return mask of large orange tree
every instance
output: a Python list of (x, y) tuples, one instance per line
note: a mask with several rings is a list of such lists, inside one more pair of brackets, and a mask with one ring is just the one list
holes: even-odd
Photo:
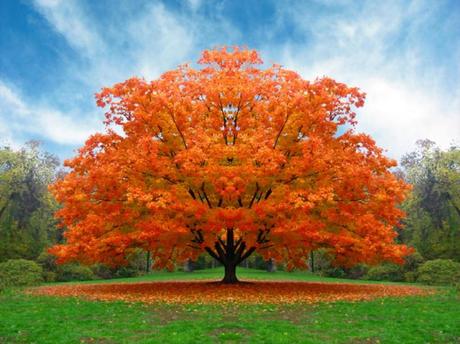
[(101, 262), (113, 265), (122, 264), (133, 250), (140, 248), (152, 252), (156, 268), (172, 268), (175, 261), (183, 261), (206, 252), (225, 266), (224, 283), (237, 282), (236, 266), (257, 251), (267, 259), (286, 262), (288, 268), (306, 267), (306, 258), (311, 250), (324, 248), (330, 251), (338, 265), (349, 266), (361, 262), (400, 261), (409, 249), (395, 243), (395, 228), (404, 214), (397, 207), (409, 187), (389, 171), (396, 162), (386, 158), (368, 135), (355, 132), (355, 109), (364, 103), (364, 93), (328, 78), (307, 82), (296, 73), (276, 65), (266, 69), (258, 68), (262, 62), (256, 50), (224, 49), (203, 51), (198, 70), (185, 64), (150, 82), (136, 77), (102, 90), (97, 96), (97, 104), (106, 109), (106, 131), (90, 137), (75, 158), (66, 162), (70, 172), (51, 187), (62, 208), (57, 214), (65, 228), (66, 243), (51, 249), (61, 262), (75, 260), (85, 263)]

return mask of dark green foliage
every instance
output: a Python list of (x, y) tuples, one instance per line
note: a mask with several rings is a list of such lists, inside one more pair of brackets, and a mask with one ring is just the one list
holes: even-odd
[(359, 264), (349, 269), (345, 270), (346, 278), (357, 279), (362, 279), (366, 275), (369, 270), (369, 266), (368, 266), (364, 264)]
[(56, 157), (41, 151), (38, 142), (30, 142), (23, 148), (19, 150), (13, 150), (7, 147), (0, 148), (0, 262), (10, 259), (36, 259), (43, 249), (57, 240), (58, 236), (53, 215), (57, 208), (57, 204), (48, 192), (48, 184), (54, 180), (58, 163)]
[(42, 268), (38, 264), (33, 261), (22, 259), (16, 259), (14, 260), (9, 260), (5, 262), (0, 264), (0, 290), (8, 287), (29, 286), (36, 285), (42, 282)]
[(121, 278), (134, 277), (139, 275), (140, 274), (140, 270), (138, 268), (131, 266), (123, 266), (118, 268), (117, 268), (114, 273), (114, 278)]
[(62, 282), (91, 280), (95, 279), (95, 275), (89, 267), (81, 265), (75, 264), (65, 264), (57, 266), (56, 276), (56, 280)]
[(55, 282), (57, 278), (57, 274), (55, 272), (51, 271), (43, 271), (43, 280), (46, 282)]
[(460, 148), (453, 146), (448, 151), (443, 151), (435, 146), (434, 142), (427, 140), (417, 141), (418, 150), (404, 156), (401, 163), (404, 168), (404, 178), (413, 185), (413, 190), (410, 196), (402, 206), (408, 215), (405, 221), (405, 228), (400, 234), (401, 241), (417, 248), (423, 257), (430, 260), (438, 258), (453, 259), (460, 262)]
[(404, 275), (402, 267), (398, 265), (394, 264), (383, 264), (381, 265), (374, 266), (370, 268), (365, 277), (366, 279), (378, 281), (404, 281)]
[(453, 260), (445, 259), (437, 259), (426, 262), (418, 268), (417, 273), (417, 281), (425, 284), (434, 285), (456, 285), (460, 284), (460, 263), (454, 262)]
[(93, 273), (93, 274), (99, 278), (104, 279), (110, 279), (114, 278), (114, 270), (110, 268), (103, 264), (96, 264), (92, 266), (91, 265), (91, 269)]
[(415, 252), (405, 258), (404, 269), (406, 271), (416, 271), (419, 266), (424, 263), (425, 260), (419, 252), (415, 251)]

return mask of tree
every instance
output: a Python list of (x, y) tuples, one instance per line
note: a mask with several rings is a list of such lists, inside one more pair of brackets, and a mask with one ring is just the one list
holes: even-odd
[(262, 62), (256, 51), (224, 48), (220, 50), (204, 51), (199, 62), (204, 68), (194, 69), (187, 64), (165, 73), (159, 79), (149, 82), (136, 77), (102, 90), (97, 96), (97, 104), (106, 109), (106, 132), (92, 135), (80, 150), (78, 156), (65, 163), (71, 171), (51, 188), (63, 208), (56, 214), (66, 228), (66, 243), (50, 250), (62, 261), (76, 260), (87, 263), (98, 261), (114, 265), (123, 263), (127, 254), (137, 246), (152, 252), (156, 268), (173, 268), (173, 261), (195, 260), (200, 253), (206, 252), (225, 266), (224, 283), (237, 283), (236, 266), (258, 250), (266, 260), (285, 261), (289, 269), (306, 267), (308, 253), (313, 249), (326, 248), (333, 253), (337, 264), (352, 265), (360, 262), (399, 261), (408, 251), (407, 247), (394, 244), (395, 230), (404, 213), (396, 207), (403, 200), (408, 186), (389, 171), (396, 163), (382, 155), (382, 151), (368, 135), (355, 133), (355, 108), (363, 105), (365, 94), (326, 77), (309, 83), (294, 72), (276, 65), (264, 70), (257, 67)]
[(22, 149), (16, 150), (6, 147), (0, 148), (0, 261), (17, 258), (35, 259), (48, 244), (54, 243), (55, 225), (53, 214), (57, 207), (56, 203), (48, 191), (47, 187), (54, 179), (56, 169), (58, 162), (54, 156), (40, 150), (39, 142), (31, 141)]
[(445, 151), (438, 148), (434, 142), (427, 140), (419, 140), (417, 144), (417, 150), (404, 156), (401, 161), (407, 181), (413, 184), (413, 190), (410, 196), (404, 203), (404, 208), (409, 215), (405, 221), (407, 229), (402, 234), (403, 241), (415, 246), (424, 257), (429, 259), (442, 258), (460, 259), (460, 148), (453, 146)]

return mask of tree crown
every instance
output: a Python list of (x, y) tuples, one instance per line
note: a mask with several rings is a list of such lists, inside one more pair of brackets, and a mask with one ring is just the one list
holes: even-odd
[(382, 260), (399, 261), (407, 252), (407, 247), (394, 244), (395, 230), (404, 214), (397, 208), (409, 187), (389, 171), (396, 162), (385, 157), (369, 136), (355, 132), (355, 109), (364, 105), (365, 93), (328, 78), (306, 81), (296, 73), (276, 65), (264, 70), (258, 67), (262, 62), (257, 52), (250, 49), (224, 49), (203, 51), (200, 70), (183, 65), (150, 82), (135, 77), (104, 90), (96, 96), (98, 106), (106, 108), (106, 132), (92, 135), (76, 157), (65, 163), (72, 171), (53, 186), (52, 190), (63, 207), (57, 214), (66, 228), (67, 243), (51, 250), (63, 260), (98, 261), (114, 264), (121, 264), (129, 252), (139, 247), (152, 252), (158, 267), (172, 267), (172, 261), (193, 258), (205, 250), (219, 261), (232, 249), (237, 262), (257, 250), (267, 258), (288, 261), (288, 267), (303, 267), (309, 251), (319, 248), (330, 248), (338, 264), (352, 265), (358, 262), (375, 263)]

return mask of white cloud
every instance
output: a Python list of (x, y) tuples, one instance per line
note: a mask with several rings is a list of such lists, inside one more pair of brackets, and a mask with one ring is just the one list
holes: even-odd
[(68, 145), (81, 144), (86, 138), (97, 130), (102, 128), (94, 121), (81, 121), (75, 113), (65, 114), (56, 109), (45, 107), (39, 104), (27, 103), (18, 92), (4, 82), (0, 80), (0, 132), (5, 143), (10, 143), (17, 146), (21, 140), (31, 135), (35, 138), (45, 138), (59, 144)]
[(193, 11), (197, 11), (200, 7), (202, 4), (202, 0), (187, 0), (187, 3), (191, 10)]
[[(434, 64), (426, 65), (423, 46), (424, 41), (420, 34), (420, 29), (427, 25), (433, 4), (426, 4), (420, 1), (403, 4), (399, 2), (390, 2), (380, 3), (371, 1), (352, 7), (314, 17), (306, 6), (288, 6), (278, 9), (283, 20), (293, 20), (310, 40), (303, 46), (288, 40), (277, 53), (277, 59), (288, 68), (296, 70), (307, 79), (328, 76), (352, 86), (357, 86), (367, 93), (366, 105), (359, 112), (357, 129), (372, 135), (381, 147), (388, 150), (388, 155), (396, 159), (414, 149), (415, 141), (419, 139), (430, 138), (445, 148), (460, 138), (460, 103), (458, 99), (459, 94), (455, 94), (450, 90), (446, 91), (443, 85), (446, 75), (459, 78), (459, 70), (448, 70), (443, 66)], [(273, 54), (273, 46), (268, 46), (263, 48), (269, 54)], [(452, 52), (458, 54), (459, 50)]]
[(367, 104), (359, 117), (358, 131), (368, 132), (376, 139), (377, 143), (387, 149), (390, 156), (397, 158), (413, 149), (416, 140), (428, 138), (438, 143), (441, 147), (446, 148), (456, 140), (460, 139), (460, 107), (452, 99), (446, 104), (443, 99), (434, 94), (427, 94), (426, 90), (411, 88), (406, 84), (381, 78), (364, 80), (361, 87), (368, 92)]
[[(121, 3), (116, 11), (108, 9), (107, 18), (99, 18), (83, 2), (74, 0), (34, 0), (33, 8), (45, 18), (50, 28), (60, 35), (73, 50), (77, 57), (59, 61), (65, 66), (60, 72), (65, 77), (55, 90), (40, 94), (40, 90), (31, 98), (22, 97), (22, 92), (16, 91), (0, 82), (0, 116), (3, 120), (0, 133), (12, 133), (17, 139), (40, 136), (60, 144), (73, 145), (81, 145), (89, 134), (102, 127), (102, 111), (96, 109), (91, 97), (82, 101), (82, 95), (99, 91), (100, 87), (109, 86), (133, 76), (144, 77), (148, 79), (156, 78), (162, 73), (182, 63), (196, 61), (201, 49), (224, 44), (222, 38), (229, 40), (239, 36), (239, 31), (232, 27), (224, 17), (217, 13), (213, 15), (214, 19), (210, 21), (199, 13), (200, 1), (191, 0), (183, 11), (173, 12), (160, 2), (133, 4), (129, 2)], [(87, 109), (99, 115), (88, 117)]]
[(132, 21), (127, 24), (127, 34), (132, 44), (132, 49), (130, 53), (132, 57), (133, 69), (140, 75), (148, 79), (156, 78), (163, 72), (169, 68), (174, 67), (188, 59), (197, 44), (196, 29), (192, 21), (186, 21), (178, 15), (175, 15), (170, 12), (161, 4), (154, 4), (148, 8), (140, 17)]
[(78, 1), (70, 0), (35, 0), (34, 4), (38, 11), (46, 18), (48, 22), (52, 24), (53, 28), (62, 35), (74, 48), (82, 51), (88, 55), (93, 55), (96, 50), (100, 50), (103, 45), (103, 41), (94, 30), (91, 30), (91, 25), (89, 17), (79, 5)]
[[(254, 35), (261, 39), (259, 47), (265, 61), (276, 62), (295, 70), (308, 79), (326, 75), (360, 88), (368, 94), (365, 108), (359, 112), (358, 129), (371, 134), (390, 156), (396, 158), (413, 149), (416, 139), (430, 138), (444, 147), (460, 137), (460, 95), (444, 88), (445, 81), (450, 77), (460, 81), (460, 65), (454, 70), (447, 70), (445, 66), (427, 62), (425, 39), (420, 33), (430, 24), (429, 19), (442, 3), (419, 1), (404, 2), (394, 1), (376, 2), (318, 1), (309, 5), (299, 2), (276, 2), (277, 19), (269, 29), (254, 22), (252, 27)], [(109, 19), (103, 22), (80, 1), (68, 0), (35, 0), (34, 7), (85, 61), (71, 60), (63, 72), (68, 78), (60, 87), (66, 95), (97, 91), (100, 87), (109, 85), (135, 75), (151, 79), (181, 63), (196, 61), (200, 50), (216, 46), (237, 44), (246, 41), (245, 34), (232, 24), (226, 13), (224, 4), (216, 5), (212, 13), (205, 16), (199, 9), (206, 4), (199, 0), (190, 0), (176, 12), (159, 2), (138, 4), (136, 9), (130, 2), (123, 2), (118, 9), (107, 14)], [(81, 144), (96, 120), (77, 110), (64, 113), (56, 103), (53, 95), (39, 96), (44, 102), (27, 102), (10, 88), (0, 88), (0, 102), (7, 103), (13, 109), (17, 120), (1, 125), (0, 132), (33, 132), (42, 134), (57, 142)], [(276, 40), (285, 27), (295, 28), (297, 40), (284, 33), (284, 41)], [(77, 99), (68, 99), (69, 109), (80, 109)], [(440, 25), (455, 27), (455, 20), (447, 18)], [(452, 46), (452, 56), (460, 56), (460, 48)], [(34, 117), (34, 121), (25, 121), (19, 116)], [(45, 121), (51, 121), (60, 127), (49, 126)], [(38, 113), (38, 117), (31, 116), (31, 109)], [(68, 131), (69, 126), (77, 131)]]

